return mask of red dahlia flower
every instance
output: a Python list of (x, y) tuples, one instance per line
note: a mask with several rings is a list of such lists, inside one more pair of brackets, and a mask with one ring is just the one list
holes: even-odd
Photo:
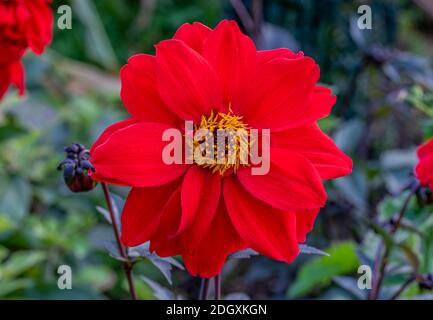
[(425, 186), (429, 186), (430, 189), (433, 190), (433, 138), (432, 138), (417, 149), (417, 154), (419, 161), (415, 169), (415, 174), (421, 185)]
[(35, 54), (41, 54), (45, 46), (50, 43), (52, 36), (53, 17), (50, 7), (51, 0), (2, 0), (0, 3), (0, 100), (12, 83), (18, 88), (21, 95), (24, 94), (24, 72), (20, 61), (25, 51), (29, 47)]
[[(327, 197), (322, 181), (346, 175), (351, 172), (352, 162), (315, 123), (318, 119), (328, 116), (336, 100), (329, 89), (315, 85), (319, 78), (319, 69), (314, 60), (284, 49), (257, 51), (251, 39), (242, 34), (235, 22), (223, 21), (213, 30), (199, 23), (183, 24), (171, 39), (156, 44), (156, 56), (142, 54), (133, 56), (121, 71), (122, 90), (121, 97), (131, 117), (107, 128), (91, 148), (91, 161), (95, 168), (94, 179), (114, 184), (132, 186), (122, 214), (122, 242), (128, 246), (136, 246), (150, 240), (150, 248), (162, 256), (181, 255), (190, 274), (211, 277), (219, 273), (227, 256), (236, 251), (249, 247), (268, 257), (290, 263), (299, 253), (298, 244), (305, 241), (307, 233), (311, 231), (317, 214), (324, 205)], [(166, 165), (162, 159), (162, 150), (167, 143), (160, 138), (167, 128), (184, 129), (184, 120), (192, 120), (203, 129), (215, 113), (235, 126), (270, 130), (270, 172), (265, 175), (252, 175), (249, 166), (228, 165), (217, 171), (197, 163)]]

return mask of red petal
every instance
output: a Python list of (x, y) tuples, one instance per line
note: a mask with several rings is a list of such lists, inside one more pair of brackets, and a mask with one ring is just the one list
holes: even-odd
[(304, 56), (303, 52), (301, 52), (295, 53), (286, 48), (277, 48), (279, 49), (266, 50), (258, 51), (257, 54), (257, 61), (259, 65), (261, 65), (272, 60), (272, 59), (281, 58), (293, 59), (300, 58)]
[(25, 92), (24, 77), (24, 69), (22, 63), (18, 62), (13, 64), (10, 67), (11, 79), (11, 83), (15, 85), (19, 91), (19, 95), (23, 96)]
[(322, 179), (332, 179), (350, 174), (352, 170), (352, 160), (342, 152), (328, 136), (321, 131), (317, 124), (311, 124), (306, 126), (301, 127), (285, 131), (272, 133), (271, 142), (273, 146), (289, 150), (299, 154), (308, 159), (314, 165)]
[(14, 63), (17, 63), (21, 59), (25, 52), (26, 48), (21, 45), (12, 44), (9, 42), (0, 40), (0, 46), (2, 49), (0, 53), (0, 66), (5, 67)]
[(298, 243), (296, 235), (296, 217), (294, 213), (281, 211), (270, 206), (254, 197), (244, 189), (242, 185), (233, 178), (226, 178), (223, 185), (224, 191), (224, 199), (231, 219), (236, 229), (248, 246), (262, 254), (277, 260), (284, 261), (290, 264), (299, 252)]
[(296, 212), (296, 230), (297, 238), (299, 243), (305, 243), (307, 234), (313, 230), (314, 222), (319, 212), (318, 208), (313, 210), (307, 210), (299, 212)]
[(10, 85), (10, 71), (9, 66), (0, 66), (0, 100), (1, 100), (7, 91)]
[(204, 43), (211, 30), (211, 29), (204, 25), (198, 22), (191, 23), (193, 24), (185, 23), (178, 29), (173, 37), (173, 39), (181, 40), (182, 41), (197, 52), (201, 53), (203, 48)]
[(8, 5), (5, 4), (5, 1), (3, 1), (1, 6), (0, 4), (0, 15), (2, 18), (2, 24), (6, 26), (7, 25), (9, 26), (15, 24), (17, 19), (16, 10), (16, 5), (22, 5), (20, 4), (14, 4), (12, 7), (10, 4)]
[(162, 156), (162, 151), (166, 144), (161, 138), (164, 131), (171, 128), (167, 125), (152, 123), (136, 123), (116, 131), (108, 137), (105, 143), (101, 144), (92, 150), (91, 156), (91, 160), (96, 169), (93, 177), (97, 180), (118, 184), (139, 187), (158, 186), (169, 182), (177, 178), (185, 172), (188, 166), (179, 164), (166, 165), (163, 161)]
[(221, 190), (221, 176), (218, 174), (212, 174), (209, 170), (205, 176), (204, 187), (200, 195), (191, 193), (191, 195), (197, 198), (200, 204), (194, 220), (191, 225), (182, 235), (182, 242), (186, 250), (190, 251), (197, 247), (200, 243), (207, 231), (216, 211), (219, 202)]
[(169, 124), (175, 124), (177, 118), (164, 104), (159, 94), (156, 77), (156, 60), (154, 56), (144, 54), (140, 54), (132, 57), (128, 60), (128, 64), (123, 67), (120, 74), (122, 84), (121, 93), (121, 98), (129, 112), (134, 118), (144, 122), (159, 122)]
[(246, 248), (245, 244), (239, 236), (231, 222), (223, 202), (220, 200), (220, 204), (206, 234), (197, 248), (192, 252), (182, 254), (185, 265), (191, 275), (195, 276), (199, 276), (203, 278), (208, 278), (219, 275), (228, 255), (236, 251)]
[[(176, 234), (167, 234), (165, 238), (175, 239), (183, 249), (183, 251), (190, 252), (194, 250), (200, 243), (206, 233), (215, 214), (220, 197), (221, 183), (221, 176), (217, 174), (213, 174), (209, 171), (194, 166), (190, 168), (183, 181), (181, 189), (181, 203), (182, 211), (179, 210), (179, 203), (173, 204), (172, 215), (178, 217), (169, 224), (175, 225)], [(158, 230), (158, 234), (165, 234), (167, 231)], [(156, 241), (161, 241), (161, 237), (157, 237)], [(172, 226), (169, 230), (173, 230)], [(157, 248), (162, 247), (157, 245)]]
[(295, 59), (278, 58), (260, 66), (257, 73), (256, 79), (249, 104), (253, 106), (248, 113), (245, 114), (245, 122), (258, 129), (282, 130), (294, 126), (305, 118), (311, 116), (309, 111), (307, 112), (315, 84), (319, 78), (319, 69), (313, 59), (306, 57)]
[(417, 152), (417, 157), (421, 159), (426, 156), (431, 155), (433, 154), (433, 138), (418, 147)]
[(41, 54), (43, 51), (45, 46), (49, 44), (52, 40), (53, 28), (53, 15), (50, 6), (44, 1), (38, 0), (40, 1), (27, 1), (26, 6), (29, 11), (29, 17), (28, 24), (26, 30), (27, 36), (27, 40), (30, 48), (37, 54)]
[(24, 78), (24, 70), (22, 64), (19, 62), (8, 65), (2, 66), (0, 64), (0, 101), (6, 93), (10, 86), (12, 84), (16, 86), (19, 92), (19, 95), (24, 95), (25, 91)]
[(316, 86), (304, 114), (291, 124), (292, 125), (285, 127), (288, 129), (301, 126), (315, 122), (330, 115), (331, 111), (337, 100), (336, 96), (332, 96), (332, 91), (328, 88)]
[(198, 123), (202, 115), (208, 115), (212, 109), (219, 110), (222, 102), (217, 76), (207, 61), (200, 55), (181, 41), (177, 40), (167, 40), (161, 42), (156, 46), (157, 74), (158, 87), (162, 98), (166, 105), (176, 114), (181, 118), (185, 120), (192, 120)]
[(433, 186), (433, 169), (432, 171), (433, 165), (433, 139), (426, 142), (417, 149), (417, 155), (419, 159), (419, 162), (415, 169), (415, 174), (418, 179), (423, 186), (428, 185), (432, 190)]
[(209, 35), (203, 49), (203, 55), (215, 69), (219, 78), (223, 94), (224, 103), (224, 107), (232, 106), (234, 111), (243, 114), (242, 109), (246, 107), (244, 100), (248, 97), (247, 91), (251, 82), (250, 80), (255, 72), (256, 64), (256, 51), (255, 46), (251, 39), (243, 34), (235, 22), (224, 20)]
[(90, 153), (93, 154), (94, 150), (100, 145), (106, 142), (106, 141), (113, 133), (130, 125), (137, 123), (138, 122), (134, 119), (127, 119), (113, 124), (104, 130), (104, 131), (94, 143), (90, 149)]
[(131, 247), (139, 245), (151, 239), (155, 233), (160, 220), (162, 211), (165, 205), (180, 183), (177, 181), (175, 182), (156, 187), (142, 188), (132, 188), (129, 194), (122, 213), (122, 229), (121, 240), (124, 245)]
[(182, 213), (181, 206), (181, 186), (179, 186), (167, 202), (161, 214), (161, 217), (155, 234), (150, 243), (150, 251), (156, 251), (158, 255), (163, 257), (176, 255), (180, 254), (182, 248), (181, 243), (179, 240), (179, 236), (173, 237), (173, 236), (179, 225)]
[(196, 166), (192, 166), (185, 175), (183, 181), (182, 186), (181, 197), (182, 215), (179, 227), (176, 234), (183, 232), (193, 221), (198, 213), (202, 192), (204, 192), (206, 175), (203, 169)]
[(416, 176), (422, 185), (425, 186), (433, 182), (433, 154), (428, 154), (430, 155), (424, 155), (420, 160), (418, 164), (415, 169), (415, 172)]
[(274, 207), (287, 211), (296, 211), (306, 209), (316, 209), (324, 206), (327, 196), (321, 179), (317, 171), (307, 159), (295, 153), (283, 149), (271, 148), (270, 153), (271, 158), (269, 174), (263, 175), (251, 175), (251, 168), (244, 167), (239, 170), (237, 175), (240, 181), (248, 191), (258, 198)]

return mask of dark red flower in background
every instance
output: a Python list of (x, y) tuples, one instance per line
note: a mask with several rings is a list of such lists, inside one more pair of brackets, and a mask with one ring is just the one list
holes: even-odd
[[(91, 161), (96, 170), (92, 177), (97, 180), (119, 185), (132, 186), (122, 216), (122, 242), (128, 246), (136, 246), (150, 240), (151, 250), (155, 250), (160, 256), (182, 255), (187, 268), (191, 274), (209, 278), (219, 273), (228, 255), (236, 251), (249, 247), (271, 258), (289, 263), (299, 254), (298, 243), (304, 242), (320, 209), (325, 205), (327, 195), (322, 182), (351, 173), (352, 162), (316, 124), (317, 120), (328, 116), (336, 100), (329, 89), (317, 85), (319, 69), (314, 60), (286, 49), (257, 51), (251, 39), (242, 34), (235, 22), (223, 21), (213, 30), (199, 23), (185, 24), (176, 33), (173, 39), (160, 42), (156, 47), (156, 56), (141, 54), (132, 57), (121, 72), (122, 89), (121, 97), (131, 117), (106, 129), (90, 149)], [(247, 124), (249, 128), (271, 129), (270, 172), (266, 175), (251, 175), (251, 167), (212, 169), (195, 163), (191, 165), (165, 165), (162, 159), (162, 150), (166, 144), (161, 138), (164, 131), (172, 127), (182, 129), (184, 120), (192, 120), (201, 127), (216, 113), (238, 128)]]
[(433, 190), (433, 138), (428, 141), (420, 146), (417, 150), (417, 154), (419, 161), (415, 169), (415, 174), (421, 185), (425, 186), (429, 186), (430, 189)]
[(21, 59), (28, 47), (36, 54), (41, 54), (46, 46), (52, 41), (53, 18), (50, 6), (52, 0), (2, 0), (0, 3), (0, 100), (8, 89), (11, 84), (15, 85), (18, 89), (21, 96), (25, 92), (24, 81), (24, 71), (21, 63)]

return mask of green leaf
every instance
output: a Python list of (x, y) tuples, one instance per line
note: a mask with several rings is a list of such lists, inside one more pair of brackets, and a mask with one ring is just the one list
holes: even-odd
[(8, 216), (2, 215), (0, 213), (0, 234), (3, 232), (9, 231), (13, 229), (14, 227), (14, 225), (10, 218)]
[(118, 66), (118, 62), (115, 53), (105, 29), (100, 16), (93, 2), (84, 0), (74, 0), (72, 3), (77, 16), (86, 29), (85, 40), (87, 44), (85, 48), (89, 51), (89, 55), (108, 69), (115, 70)]
[(422, 87), (418, 85), (414, 85), (410, 90), (407, 95), (406, 100), (411, 105), (427, 114), (429, 116), (433, 118), (433, 95), (430, 93), (425, 93)]
[(402, 244), (400, 244), (399, 247), (402, 250), (406, 257), (408, 262), (413, 268), (415, 272), (417, 272), (419, 268), (420, 264), (420, 262), (417, 255), (409, 246)]
[[(250, 259), (251, 257), (259, 255), (259, 253), (249, 248), (248, 248), (236, 252), (230, 255), (228, 259)], [(301, 253), (311, 255), (316, 255), (329, 256), (329, 254), (321, 250), (305, 244), (300, 244), (299, 247)]]
[(387, 248), (391, 248), (395, 243), (393, 242), (395, 242), (391, 234), (385, 229), (380, 225), (370, 220), (367, 220), (367, 222), (376, 234), (377, 234), (383, 239), (385, 244)]
[(361, 139), (365, 125), (361, 120), (357, 119), (353, 119), (346, 122), (341, 125), (339, 129), (335, 132), (334, 136), (334, 140), (338, 147), (344, 152), (349, 154), (355, 151), (357, 146)]
[[(390, 219), (399, 212), (402, 207), (408, 196), (410, 191), (406, 190), (397, 196), (387, 196), (379, 203), (378, 207), (379, 217), (381, 221), (385, 221)], [(410, 201), (405, 216), (408, 217), (416, 205), (416, 199), (414, 196)]]
[(86, 284), (92, 288), (96, 288), (99, 291), (106, 291), (112, 288), (116, 281), (116, 274), (108, 267), (101, 265), (89, 266), (82, 268), (74, 281), (76, 281), (79, 283)]
[(29, 252), (27, 251), (17, 251), (1, 266), (0, 273), (2, 275), (2, 279), (12, 279), (16, 277), (35, 266), (46, 259), (46, 254), (42, 252), (36, 251)]
[(250, 248), (246, 248), (248, 249), (245, 249), (235, 252), (228, 257), (228, 259), (249, 259), (253, 256), (256, 256), (260, 254), (254, 250)]
[(154, 296), (159, 300), (175, 300), (176, 298), (175, 294), (170, 290), (169, 289), (162, 286), (158, 283), (149, 278), (142, 276), (141, 279), (152, 289), (153, 293)]
[(310, 261), (304, 264), (299, 273), (295, 281), (288, 291), (288, 297), (293, 298), (304, 296), (316, 289), (319, 289), (327, 286), (331, 283), (333, 278), (337, 276), (350, 274), (356, 271), (360, 263), (356, 253), (356, 248), (354, 243), (350, 242), (343, 242), (333, 246), (326, 250), (331, 256), (324, 256)]
[[(111, 193), (111, 199), (113, 211), (115, 219), (119, 232), (121, 232), (121, 213), (122, 213), (125, 202), (125, 200), (121, 197), (113, 193)], [(112, 224), (110, 212), (106, 209), (102, 207), (98, 206), (97, 205), (96, 210), (104, 216), (108, 223)]]
[(4, 190), (0, 190), (0, 211), (8, 215), (12, 221), (20, 221), (28, 212), (30, 207), (32, 194), (31, 186), (27, 180), (17, 177), (13, 178)]
[(300, 244), (299, 247), (301, 253), (306, 254), (313, 255), (330, 256), (329, 254), (321, 250), (311, 246), (309, 246), (305, 244)]
[(155, 253), (151, 253), (149, 250), (149, 241), (139, 246), (135, 247), (129, 249), (128, 254), (130, 258), (135, 259), (140, 258), (149, 260), (163, 275), (170, 285), (172, 285), (172, 272), (173, 266), (181, 270), (185, 270), (182, 264), (172, 257), (160, 257)]
[(8, 281), (2, 281), (0, 287), (0, 297), (4, 297), (12, 293), (17, 290), (24, 289), (30, 286), (32, 282), (30, 279), (16, 279), (18, 280)]
[[(2, 260), (6, 258), (8, 256), (9, 252), (9, 251), (6, 247), (0, 246), (0, 266), (2, 261)], [(0, 269), (1, 271), (1, 267)]]
[(352, 174), (348, 176), (334, 180), (334, 185), (343, 196), (348, 201), (355, 206), (358, 210), (362, 211), (362, 212), (366, 210), (368, 201), (368, 183), (367, 178), (364, 172), (358, 169), (359, 170), (354, 170)]
[(103, 242), (104, 247), (108, 252), (111, 257), (117, 260), (121, 261), (125, 261), (125, 259), (120, 254), (118, 246), (116, 242), (111, 240), (108, 240)]

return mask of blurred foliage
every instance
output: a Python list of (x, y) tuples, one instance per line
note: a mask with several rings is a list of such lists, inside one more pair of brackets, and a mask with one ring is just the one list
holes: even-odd
[(315, 259), (304, 264), (296, 280), (290, 288), (288, 294), (291, 298), (304, 296), (309, 293), (314, 289), (327, 286), (331, 283), (333, 278), (336, 276), (354, 273), (358, 269), (359, 261), (355, 251), (355, 244), (348, 242), (343, 242), (326, 250), (329, 255)]
[[(264, 1), (259, 35), (250, 33), (228, 1), (212, 0), (135, 0), (121, 1), (55, 0), (53, 6), (54, 12), (60, 4), (71, 4), (73, 11), (73, 30), (56, 30), (52, 47), (41, 58), (28, 54), (25, 59), (28, 92), (26, 98), (20, 100), (12, 91), (0, 107), (0, 298), (89, 299), (128, 299), (126, 279), (115, 251), (106, 254), (113, 239), (111, 227), (105, 219), (103, 196), (99, 187), (87, 194), (72, 194), (64, 185), (60, 174), (55, 170), (63, 155), (63, 147), (73, 142), (79, 142), (89, 146), (107, 125), (127, 117), (119, 97), (118, 71), (131, 55), (141, 52), (154, 53), (154, 43), (170, 37), (183, 22), (200, 21), (213, 27), (222, 18), (236, 18), (261, 48), (288, 47), (314, 57), (321, 67), (321, 81), (332, 88), (339, 98), (332, 116), (320, 122), (321, 127), (334, 138), (337, 144), (355, 160), (355, 170), (351, 176), (327, 184), (329, 199), (327, 206), (323, 209), (307, 242), (317, 248), (326, 248), (331, 257), (302, 255), (290, 266), (258, 256), (248, 255), (249, 259), (232, 259), (227, 263), (223, 277), (223, 292), (227, 298), (278, 298), (366, 299), (367, 295), (357, 287), (357, 268), (360, 263), (373, 266), (378, 243), (382, 242), (393, 248), (380, 298), (390, 298), (417, 267), (419, 274), (433, 273), (433, 207), (424, 193), (411, 201), (400, 231), (393, 237), (388, 234), (389, 221), (401, 207), (407, 194), (406, 188), (413, 180), (413, 167), (416, 161), (414, 147), (433, 134), (433, 106), (432, 35), (433, 18), (410, 0), (381, 0), (359, 1), (335, 0), (282, 0)], [(140, 299), (197, 298), (199, 282), (176, 266), (176, 261), (162, 261), (144, 251), (135, 255), (139, 257), (134, 269), (136, 287)], [(357, 9), (362, 2), (371, 5), (373, 12), (373, 31), (356, 28)], [(73, 290), (57, 289), (57, 267), (63, 264), (70, 265), (73, 271)], [(429, 296), (430, 292), (414, 283), (401, 292), (403, 297)], [(124, 198), (128, 190), (117, 188), (113, 191)], [(245, 7), (252, 12), (252, 0), (245, 0)]]

